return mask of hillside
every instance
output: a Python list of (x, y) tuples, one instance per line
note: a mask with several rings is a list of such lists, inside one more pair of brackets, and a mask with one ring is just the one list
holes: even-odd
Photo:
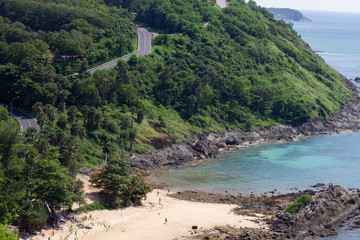
[[(112, 205), (128, 205), (139, 200), (147, 190), (143, 183), (131, 174), (127, 160), (130, 154), (140, 154), (182, 141), (190, 141), (193, 134), (239, 128), (248, 131), (271, 125), (287, 124), (298, 125), (316, 117), (325, 119), (344, 105), (351, 97), (351, 93), (340, 74), (326, 64), (292, 29), (292, 25), (275, 19), (267, 10), (256, 5), (254, 1), (232, 0), (227, 8), (221, 10), (214, 1), (200, 0), (138, 0), (134, 1), (122, 0), (0, 0), (0, 76), (1, 102), (8, 103), (16, 96), (21, 96), (15, 102), (16, 106), (34, 112), (42, 129), (38, 134), (32, 128), (18, 139), (18, 125), (6, 116), (6, 109), (1, 108), (0, 157), (2, 167), (0, 174), (2, 191), (6, 191), (4, 201), (11, 200), (9, 206), (23, 206), (26, 211), (22, 219), (26, 229), (33, 227), (26, 217), (34, 208), (35, 203), (43, 218), (48, 210), (44, 203), (49, 204), (51, 211), (65, 207), (70, 207), (74, 201), (81, 201), (81, 184), (75, 181), (73, 177), (80, 167), (91, 167), (106, 162), (95, 175), (94, 183), (108, 194)], [(120, 61), (115, 69), (98, 71), (91, 75), (86, 70), (90, 67), (133, 51), (136, 45), (136, 28), (133, 20), (161, 34), (153, 39), (153, 52), (143, 57), (132, 56), (127, 62)], [(54, 178), (61, 179), (60, 186), (49, 180)]]
[[(21, 96), (21, 101), (17, 101), (18, 106), (33, 112), (44, 129), (61, 134), (64, 138), (77, 137), (83, 151), (81, 158), (93, 164), (102, 161), (106, 155), (132, 148), (139, 153), (188, 139), (191, 134), (237, 127), (247, 130), (257, 129), (267, 125), (286, 124), (300, 124), (314, 117), (324, 118), (338, 109), (350, 98), (351, 91), (347, 88), (339, 74), (316, 55), (287, 23), (275, 20), (267, 10), (258, 6), (254, 2), (232, 1), (227, 9), (221, 9), (212, 2), (197, 0), (185, 2), (176, 0), (162, 1), (98, 1), (88, 0), (85, 11), (83, 1), (38, 1), (1, 0), (1, 66), (0, 70), (2, 95), (1, 101), (7, 103), (15, 96)], [(135, 25), (130, 22), (134, 19), (162, 34), (153, 40), (153, 53), (140, 58), (134, 56), (127, 62), (120, 62), (117, 68), (100, 71), (91, 76), (84, 71), (89, 67), (134, 50), (136, 43)], [(76, 77), (63, 77), (74, 72), (81, 73)]]
[(267, 8), (267, 9), (270, 13), (274, 14), (274, 18), (278, 20), (293, 21), (299, 21), (309, 22), (313, 21), (309, 19), (304, 16), (300, 11), (292, 9), (286, 8)]

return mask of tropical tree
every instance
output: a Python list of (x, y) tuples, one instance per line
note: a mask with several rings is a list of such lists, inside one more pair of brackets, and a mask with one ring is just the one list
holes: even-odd
[(19, 138), (20, 129), (18, 123), (12, 119), (2, 122), (0, 122), (0, 160), (3, 165), (3, 167), (7, 168), (8, 166), (10, 157), (11, 157), (13, 146), (18, 142)]
[(129, 206), (133, 202), (138, 202), (143, 197), (144, 197), (149, 190), (148, 186), (140, 179), (136, 176), (131, 176), (129, 172), (130, 167), (126, 159), (110, 159), (109, 162), (100, 166), (99, 170), (93, 173), (91, 180), (96, 187), (101, 188), (103, 192), (107, 197), (111, 204)]

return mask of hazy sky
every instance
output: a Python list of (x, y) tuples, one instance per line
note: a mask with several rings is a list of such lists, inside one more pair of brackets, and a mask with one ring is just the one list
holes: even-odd
[(350, 12), (360, 12), (360, 0), (254, 0), (257, 4), (266, 7), (271, 7), (290, 8), (300, 10), (315, 10), (327, 11)]

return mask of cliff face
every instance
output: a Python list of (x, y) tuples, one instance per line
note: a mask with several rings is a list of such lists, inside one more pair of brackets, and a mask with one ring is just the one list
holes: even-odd
[(175, 145), (141, 156), (132, 157), (131, 162), (131, 167), (143, 170), (157, 168), (165, 166), (174, 166), (183, 165), (189, 162), (206, 158), (214, 158), (220, 156), (222, 151), (232, 151), (246, 146), (263, 143), (276, 143), (294, 141), (302, 137), (314, 135), (327, 134), (333, 134), (347, 132), (360, 131), (360, 99), (359, 94), (354, 96), (353, 101), (348, 103), (340, 110), (332, 115), (326, 120), (318, 118), (312, 119), (311, 121), (296, 127), (288, 125), (270, 126), (257, 131), (245, 132), (239, 129), (232, 129), (226, 132), (218, 132), (200, 135), (192, 144), (182, 143)]

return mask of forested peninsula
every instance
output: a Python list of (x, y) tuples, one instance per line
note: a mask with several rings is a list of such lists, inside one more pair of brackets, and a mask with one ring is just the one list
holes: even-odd
[(305, 17), (300, 11), (292, 9), (286, 8), (267, 8), (267, 9), (270, 13), (274, 14), (274, 18), (278, 20), (292, 21), (296, 21), (311, 22), (312, 20)]
[[(32, 231), (43, 227), (49, 216), (61, 210), (71, 210), (74, 202), (83, 203), (82, 184), (76, 177), (79, 169), (91, 169), (95, 171), (92, 176), (93, 183), (102, 190), (107, 200), (106, 207), (128, 206), (139, 201), (149, 190), (145, 183), (131, 172), (129, 157), (155, 151), (180, 142), (192, 142), (193, 136), (211, 132), (222, 132), (236, 128), (246, 131), (257, 130), (269, 126), (284, 124), (297, 126), (316, 118), (326, 119), (352, 99), (352, 90), (341, 75), (325, 63), (300, 37), (288, 23), (274, 19), (273, 15), (253, 1), (231, 0), (227, 8), (221, 10), (214, 1), (200, 0), (26, 0), (0, 0), (0, 102), (7, 105), (11, 104), (34, 114), (41, 128), (38, 133), (33, 127), (21, 134), (19, 125), (8, 113), (8, 108), (0, 107), (0, 219), (2, 230), (8, 225), (20, 226), (20, 230)], [(91, 75), (87, 69), (136, 50), (137, 38), (135, 22), (160, 34), (153, 39), (152, 53), (141, 57), (132, 56), (127, 62), (120, 60), (115, 68), (98, 71)], [(11, 239), (11, 233), (1, 230), (0, 239)]]

